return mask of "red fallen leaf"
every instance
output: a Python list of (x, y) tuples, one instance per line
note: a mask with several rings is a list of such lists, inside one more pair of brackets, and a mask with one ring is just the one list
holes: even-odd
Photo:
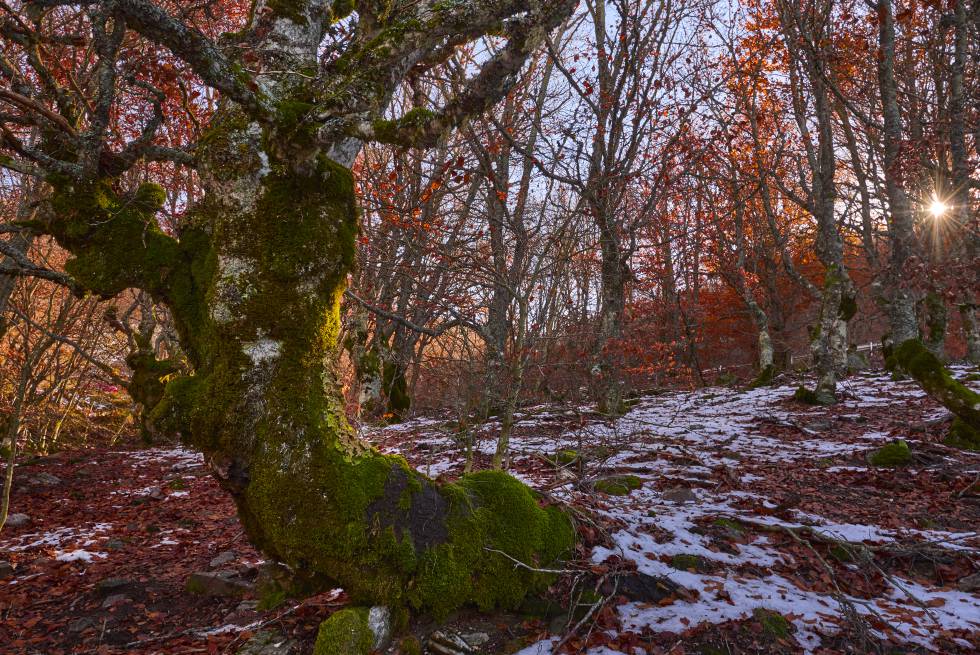
[(925, 602), (928, 607), (939, 607), (944, 606), (946, 602), (944, 598), (937, 597)]

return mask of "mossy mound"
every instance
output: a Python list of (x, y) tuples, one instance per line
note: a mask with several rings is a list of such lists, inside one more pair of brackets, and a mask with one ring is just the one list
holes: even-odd
[(777, 612), (764, 608), (756, 608), (753, 612), (753, 616), (762, 626), (764, 634), (769, 636), (778, 640), (785, 640), (789, 638), (794, 630), (794, 626), (783, 616)]
[(830, 393), (819, 391), (814, 391), (807, 389), (803, 386), (799, 386), (793, 395), (793, 400), (809, 405), (820, 406), (828, 406), (836, 403), (836, 398)]
[(364, 608), (346, 608), (336, 612), (320, 624), (312, 655), (367, 655), (371, 652), (374, 642), (374, 636), (368, 624), (368, 610)]
[(775, 376), (775, 367), (771, 364), (763, 368), (756, 377), (749, 385), (750, 390), (766, 386), (771, 386)]
[(711, 568), (708, 562), (700, 556), (691, 554), (678, 554), (673, 557), (671, 561), (671, 566), (675, 569), (682, 571), (695, 571), (703, 573), (709, 571)]
[(595, 481), (594, 488), (596, 491), (610, 495), (623, 496), (628, 494), (642, 486), (642, 481), (636, 475), (624, 475), (605, 478)]
[(912, 462), (912, 453), (906, 441), (902, 440), (897, 440), (884, 446), (870, 455), (869, 461), (872, 465), (880, 467), (896, 467), (908, 465)]
[(436, 617), (443, 617), (463, 604), (472, 603), (486, 612), (494, 608), (514, 609), (520, 606), (527, 594), (543, 590), (553, 579), (553, 575), (533, 572), (522, 566), (548, 568), (568, 554), (574, 544), (574, 532), (566, 514), (556, 506), (540, 507), (535, 492), (501, 471), (482, 471), (462, 477), (459, 482), (442, 487), (451, 504), (448, 526), (450, 541), (421, 553), (415, 568), (414, 588), (406, 591), (405, 597), (414, 608), (430, 610)]
[(734, 537), (740, 537), (744, 535), (745, 531), (745, 527), (737, 521), (723, 517), (715, 520), (712, 524), (716, 527), (723, 529), (725, 532)]

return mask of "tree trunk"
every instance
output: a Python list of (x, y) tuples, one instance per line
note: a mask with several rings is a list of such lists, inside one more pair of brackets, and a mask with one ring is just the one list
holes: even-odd
[(886, 194), (888, 202), (888, 226), (891, 249), (888, 267), (885, 277), (884, 296), (890, 331), (889, 338), (892, 345), (902, 344), (911, 339), (917, 339), (919, 334), (914, 295), (903, 284), (906, 265), (911, 255), (914, 240), (912, 208), (910, 200), (901, 182), (901, 168), (902, 120), (898, 102), (894, 69), (895, 65), (895, 27), (892, 0), (878, 0), (879, 32), (879, 50), (877, 73), (882, 104), (884, 153), (883, 158)]
[(614, 416), (621, 414), (623, 402), (622, 358), (620, 354), (624, 320), (626, 272), (615, 224), (612, 218), (605, 217), (600, 220), (601, 267), (600, 302), (600, 317), (592, 373), (597, 391), (596, 398), (599, 411)]
[(940, 361), (918, 339), (910, 339), (895, 349), (892, 358), (895, 364), (910, 375), (920, 384), (927, 394), (954, 414), (954, 419), (947, 444), (980, 451), (980, 395), (951, 377)]
[[(88, 108), (86, 122), (73, 108), (65, 121), (86, 124), (84, 136), (66, 141), (56, 136), (33, 152), (4, 143), (3, 150), (39, 163), (52, 190), (39, 230), (52, 235), (74, 256), (64, 267), (80, 287), (110, 299), (129, 287), (143, 290), (170, 309), (192, 373), (170, 381), (149, 416), (151, 426), (172, 427), (203, 453), (217, 480), (233, 497), (246, 534), (265, 555), (325, 583), (342, 585), (353, 600), (444, 614), (468, 602), (484, 608), (517, 606), (529, 590), (541, 588), (551, 575), (538, 572), (569, 551), (575, 536), (568, 516), (557, 507), (542, 507), (537, 496), (515, 479), (495, 470), (466, 476), (453, 484), (439, 485), (411, 469), (402, 457), (382, 455), (358, 439), (346, 421), (337, 370), (340, 301), (354, 258), (358, 219), (351, 168), (366, 139), (408, 147), (430, 147), (451, 129), (506, 96), (525, 61), (575, 6), (565, 1), (543, 5), (467, 2), (392, 8), (322, 0), (254, 0), (247, 27), (219, 45), (152, 2), (96, 3), (88, 14), (99, 73), (91, 77), (98, 108)], [(169, 150), (163, 157), (194, 166), (205, 195), (188, 213), (188, 227), (176, 238), (160, 230), (156, 216), (167, 199), (163, 188), (148, 182), (126, 193), (119, 178), (141, 160), (153, 159), (153, 132), (165, 117), (149, 117), (140, 136), (115, 153), (115, 113), (128, 98), (116, 89), (119, 48), (129, 30), (171, 51), (222, 97), (208, 130), (193, 148), (193, 159)], [(502, 34), (507, 42), (442, 105), (386, 120), (391, 99), (411, 72), (425, 71), (449, 58), (455, 48), (492, 32)], [(356, 26), (350, 36), (336, 35), (337, 57), (322, 56), (329, 27), (357, 10)]]
[[(967, 120), (966, 95), (964, 81), (969, 45), (969, 26), (967, 22), (967, 8), (965, 2), (957, 2), (953, 8), (954, 52), (950, 82), (949, 114), (949, 128), (954, 204), (952, 209), (956, 216), (956, 224), (962, 236), (962, 244), (966, 262), (977, 262), (980, 257), (980, 227), (976, 213), (973, 209), (971, 191), (971, 165), (967, 145)], [(973, 278), (963, 284), (963, 297), (959, 306), (967, 349), (967, 360), (980, 366), (980, 328), (977, 321), (977, 291), (980, 286), (980, 277), (974, 265), (968, 272)], [(974, 3), (973, 13), (976, 21), (980, 22), (980, 8)]]
[(51, 230), (76, 257), (65, 268), (86, 286), (107, 297), (130, 285), (142, 287), (170, 307), (195, 374), (172, 381), (150, 418), (159, 425), (175, 427), (188, 443), (201, 450), (220, 484), (232, 494), (248, 537), (264, 554), (304, 573), (343, 586), (354, 600), (444, 614), (464, 604), (514, 607), (528, 591), (546, 584), (549, 577), (514, 566), (544, 567), (566, 553), (574, 540), (570, 520), (556, 507), (543, 508), (528, 487), (499, 471), (466, 475), (456, 484), (438, 485), (410, 468), (402, 457), (383, 455), (358, 440), (347, 423), (336, 369), (341, 297), (353, 262), (357, 224), (354, 187), (350, 169), (307, 147), (293, 132), (299, 119), (286, 113), (276, 131), (246, 122), (237, 111), (222, 108), (199, 153), (206, 197), (178, 242), (152, 226), (163, 197), (160, 188), (143, 184), (133, 198), (122, 198), (104, 181), (90, 187), (57, 183), (54, 202), (58, 218)]

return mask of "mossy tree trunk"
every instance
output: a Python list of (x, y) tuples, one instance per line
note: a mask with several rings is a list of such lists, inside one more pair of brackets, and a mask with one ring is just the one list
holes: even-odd
[(593, 209), (599, 226), (601, 259), (599, 322), (591, 372), (594, 383), (597, 406), (600, 412), (613, 416), (619, 415), (623, 411), (624, 383), (622, 376), (622, 341), (624, 334), (627, 268), (615, 217), (607, 215), (610, 210), (601, 203), (596, 203)]
[[(816, 253), (825, 270), (818, 320), (811, 332), (811, 350), (818, 380), (812, 397), (824, 404), (835, 402), (837, 377), (846, 372), (847, 324), (856, 309), (854, 288), (844, 263), (843, 241), (836, 216), (836, 149), (834, 141), (834, 124), (830, 99), (831, 91), (825, 78), (825, 70), (831, 58), (829, 47), (829, 3), (814, 10), (813, 15), (801, 13), (790, 4), (782, 8), (780, 15), (790, 54), (799, 60), (809, 82), (813, 116), (816, 128), (816, 139), (812, 138), (804, 86), (794, 64), (790, 66), (790, 80), (794, 97), (793, 102), (794, 114), (802, 135), (811, 176), (806, 202), (807, 208), (817, 221)], [(817, 44), (814, 48), (797, 48), (796, 44), (800, 39)]]
[[(549, 575), (532, 571), (552, 564), (571, 550), (575, 535), (568, 516), (507, 474), (494, 471), (465, 476), (455, 484), (439, 485), (414, 470), (400, 457), (383, 455), (357, 439), (347, 422), (337, 373), (340, 302), (354, 257), (358, 215), (351, 165), (365, 139), (422, 147), (432, 144), (445, 130), (503, 96), (526, 57), (575, 6), (569, 2), (524, 7), (490, 0), (425, 7), (411, 3), (390, 14), (359, 3), (360, 21), (345, 54), (321, 67), (317, 54), (329, 24), (353, 11), (354, 5), (317, 0), (257, 1), (245, 38), (249, 70), (270, 71), (249, 76), (201, 34), (141, 0), (121, 0), (94, 14), (102, 58), (115, 56), (105, 31), (117, 37), (127, 25), (184, 57), (205, 81), (225, 95), (192, 161), (206, 193), (180, 234), (173, 237), (157, 228), (156, 215), (166, 199), (162, 188), (147, 182), (131, 193), (123, 191), (118, 174), (139, 157), (87, 150), (54, 167), (46, 178), (53, 189), (43, 228), (73, 255), (65, 269), (81, 287), (109, 299), (129, 287), (142, 289), (171, 310), (192, 374), (156, 383), (149, 425), (180, 434), (185, 442), (202, 451), (213, 474), (234, 499), (247, 536), (266, 555), (321, 583), (342, 585), (355, 601), (442, 615), (464, 604), (511, 607), (550, 580)], [(507, 44), (439, 110), (388, 120), (380, 118), (400, 80), (414, 66), (432, 65), (452, 52), (445, 47), (499, 29), (506, 22)]]
[(930, 397), (944, 406), (955, 415), (948, 443), (980, 451), (980, 395), (954, 379), (936, 356), (917, 339), (911, 339), (901, 344), (893, 353), (889, 363), (899, 367), (917, 381)]
[(906, 268), (912, 256), (915, 241), (912, 203), (899, 175), (902, 169), (903, 127), (895, 75), (895, 20), (893, 0), (877, 0), (876, 4), (879, 21), (877, 76), (882, 109), (882, 149), (886, 196), (888, 203), (888, 232), (890, 248), (888, 265), (884, 275), (883, 296), (890, 331), (888, 337), (891, 345), (896, 346), (919, 337), (915, 293), (905, 285)]
[[(411, 469), (402, 458), (379, 454), (357, 439), (347, 424), (336, 372), (339, 303), (353, 259), (357, 214), (351, 171), (318, 153), (298, 166), (295, 155), (284, 158), (263, 147), (274, 135), (257, 130), (234, 109), (225, 109), (216, 120), (200, 154), (209, 199), (197, 209), (195, 220), (210, 229), (189, 228), (177, 241), (153, 228), (140, 248), (141, 233), (159, 205), (158, 191), (148, 184), (133, 198), (118, 197), (106, 183), (88, 189), (65, 183), (58, 187), (59, 224), (54, 232), (76, 256), (67, 269), (85, 285), (107, 296), (135, 283), (150, 289), (171, 308), (195, 374), (169, 383), (150, 417), (162, 429), (174, 429), (203, 453), (222, 486), (232, 494), (248, 537), (262, 552), (301, 571), (341, 584), (355, 600), (445, 612), (469, 601), (485, 607), (514, 605), (543, 579), (517, 567), (509, 557), (533, 567), (549, 564), (568, 550), (573, 538), (570, 522), (558, 508), (542, 508), (528, 488), (502, 473), (486, 472), (464, 478), (458, 484), (439, 486)], [(100, 224), (93, 235), (82, 226)], [(116, 243), (131, 254), (109, 250)]]

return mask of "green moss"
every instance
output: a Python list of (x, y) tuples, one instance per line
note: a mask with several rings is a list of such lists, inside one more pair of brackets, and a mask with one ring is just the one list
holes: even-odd
[(374, 121), (372, 125), (376, 139), (381, 142), (397, 145), (409, 146), (438, 115), (434, 112), (425, 108), (414, 108), (401, 117), (392, 120), (378, 119)]
[(794, 627), (787, 619), (777, 612), (763, 608), (757, 608), (753, 612), (754, 619), (762, 625), (764, 633), (773, 638), (779, 640), (785, 640), (789, 638), (794, 630)]
[(870, 456), (869, 461), (872, 465), (882, 467), (894, 467), (907, 465), (911, 463), (912, 459), (912, 453), (906, 441), (902, 440), (897, 440), (884, 446), (876, 451)]
[(181, 264), (180, 249), (176, 240), (164, 234), (157, 225), (154, 215), (162, 202), (160, 186), (151, 184), (143, 184), (131, 199), (114, 192), (112, 180), (102, 180), (85, 184), (75, 184), (52, 177), (54, 219), (48, 228), (59, 242), (75, 256), (65, 264), (66, 271), (84, 287), (105, 298), (113, 297), (129, 286), (143, 288), (158, 298), (163, 295), (169, 275)]
[[(158, 302), (166, 302), (171, 310), (186, 353), (194, 365), (201, 363), (202, 355), (197, 346), (208, 341), (209, 335), (205, 290), (210, 286), (214, 268), (214, 255), (209, 236), (191, 228), (178, 241), (163, 232), (157, 224), (155, 215), (165, 200), (165, 194), (159, 185), (144, 182), (131, 196), (116, 192), (113, 179), (101, 179), (84, 185), (53, 176), (49, 180), (53, 190), (51, 198), (53, 217), (46, 228), (73, 256), (65, 265), (66, 271), (84, 288), (104, 298), (111, 298), (130, 286), (146, 290)], [(139, 394), (141, 387), (158, 385), (152, 378), (160, 370), (156, 364), (148, 368), (149, 378), (134, 381), (134, 390)], [(159, 389), (147, 390), (150, 396), (158, 395)]]
[(946, 445), (967, 450), (980, 451), (980, 431), (973, 428), (957, 417), (955, 417), (952, 423), (948, 434), (944, 441)]
[(276, 15), (286, 18), (300, 25), (307, 25), (306, 11), (308, 10), (309, 0), (268, 0), (267, 5)]
[(334, 0), (332, 6), (333, 20), (335, 21), (340, 20), (350, 15), (353, 11), (355, 7), (355, 4), (353, 0)]
[[(275, 142), (280, 143), (284, 142), (307, 147), (315, 141), (316, 137), (317, 122), (308, 119), (314, 107), (313, 103), (290, 98), (279, 102), (277, 106)], [(268, 143), (267, 148), (271, 149), (272, 143)]]
[(713, 523), (714, 526), (721, 528), (733, 535), (740, 536), (744, 534), (745, 528), (742, 524), (737, 521), (722, 517), (717, 519)]
[(374, 636), (368, 625), (368, 610), (364, 608), (345, 608), (336, 612), (320, 624), (312, 655), (367, 655), (371, 652), (374, 640)]
[(836, 544), (830, 548), (829, 552), (832, 558), (843, 563), (850, 563), (855, 559), (849, 549), (840, 544)]
[(917, 339), (910, 339), (901, 344), (893, 353), (895, 364), (914, 378), (928, 395), (951, 411), (964, 424), (974, 430), (980, 430), (980, 395), (954, 379), (936, 356), (931, 352)]
[(794, 393), (793, 400), (809, 405), (822, 406), (831, 405), (835, 403), (836, 399), (830, 394), (810, 390), (801, 385)]
[(156, 406), (163, 397), (166, 378), (178, 371), (178, 363), (171, 359), (157, 360), (153, 354), (148, 352), (133, 352), (125, 359), (133, 372), (127, 388), (131, 397), (136, 401), (151, 409)]
[(188, 593), (198, 595), (206, 593), (206, 588), (203, 583), (195, 578), (191, 577), (187, 581), (185, 585), (185, 589)]
[(138, 188), (133, 198), (133, 204), (138, 211), (150, 214), (154, 214), (163, 208), (167, 198), (165, 189), (161, 185), (153, 183), (143, 183)]
[(775, 369), (774, 365), (770, 364), (761, 370), (755, 379), (749, 384), (749, 388), (752, 389), (759, 388), (765, 386), (771, 386), (775, 375)]
[(671, 561), (671, 566), (675, 569), (683, 571), (692, 571), (705, 572), (711, 569), (705, 559), (697, 555), (689, 554), (678, 554), (673, 557)]
[(257, 609), (264, 611), (274, 609), (285, 603), (287, 596), (285, 590), (281, 589), (276, 590), (270, 590), (265, 593), (260, 593)]
[(599, 492), (619, 496), (627, 495), (642, 486), (642, 480), (634, 475), (624, 475), (605, 478), (596, 481), (594, 485), (594, 489)]
[(568, 466), (578, 462), (580, 459), (578, 452), (572, 449), (564, 449), (556, 452), (553, 458), (553, 460), (557, 466)]
[(541, 507), (529, 488), (502, 471), (483, 471), (462, 477), (457, 484), (444, 486), (443, 491), (450, 501), (449, 542), (433, 549), (421, 556), (416, 588), (409, 593), (409, 602), (416, 608), (429, 607), (438, 618), (468, 601), (487, 611), (495, 607), (513, 609), (518, 607), (528, 593), (544, 589), (555, 576), (530, 570), (550, 567), (567, 555), (574, 542), (574, 534), (567, 516), (557, 507)]

